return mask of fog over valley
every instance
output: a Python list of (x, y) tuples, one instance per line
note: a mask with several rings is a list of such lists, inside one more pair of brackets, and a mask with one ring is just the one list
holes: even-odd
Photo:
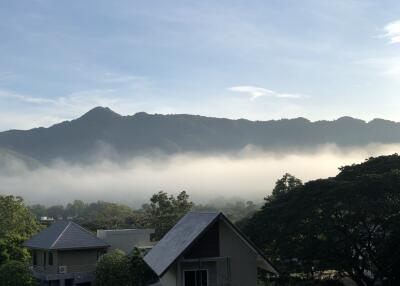
[(75, 199), (81, 199), (88, 202), (103, 200), (113, 202), (121, 202), (134, 206), (139, 206), (147, 201), (153, 193), (163, 190), (173, 195), (185, 189), (195, 202), (207, 203), (224, 198), (260, 201), (271, 192), (276, 180), (287, 172), (297, 176), (304, 181), (336, 175), (340, 166), (361, 162), (371, 156), (396, 153), (399, 149), (400, 144), (372, 144), (357, 148), (342, 148), (329, 144), (318, 147), (314, 151), (285, 153), (279, 152), (267, 152), (249, 146), (235, 153), (207, 154), (186, 153), (170, 155), (157, 155), (137, 157), (120, 162), (104, 159), (103, 152), (93, 163), (69, 163), (62, 160), (56, 160), (47, 165), (30, 161), (11, 153), (0, 153), (0, 194), (10, 194), (23, 196), (27, 203), (64, 204)]

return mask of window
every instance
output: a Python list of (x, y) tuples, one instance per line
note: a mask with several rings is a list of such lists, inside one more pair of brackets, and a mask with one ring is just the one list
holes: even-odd
[(53, 253), (52, 252), (49, 252), (48, 256), (49, 255), (48, 259), (49, 265), (53, 265)]
[(184, 286), (208, 286), (208, 271), (203, 269), (199, 270), (184, 270)]
[(33, 251), (33, 265), (36, 266), (37, 264), (37, 252), (35, 251)]

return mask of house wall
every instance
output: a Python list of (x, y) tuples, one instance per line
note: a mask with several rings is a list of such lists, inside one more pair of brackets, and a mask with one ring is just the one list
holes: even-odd
[(41, 250), (32, 250), (32, 265), (33, 263), (33, 257), (36, 253), (36, 261), (37, 266), (43, 266), (43, 251)]
[(211, 226), (203, 236), (199, 238), (197, 242), (190, 248), (185, 252), (184, 257), (185, 259), (198, 258), (203, 258), (218, 257), (220, 256), (219, 245), (219, 228), (218, 222)]
[[(36, 266), (47, 266), (45, 267), (52, 266), (56, 266), (57, 264), (58, 258), (57, 251), (53, 251), (37, 250), (33, 250), (31, 251), (32, 261), (32, 266), (33, 264), (33, 260), (35, 253), (36, 255)], [(50, 252), (53, 253), (53, 263), (51, 266), (49, 263), (49, 254)], [(44, 265), (44, 255), (46, 255), (46, 265)]]
[(162, 277), (161, 275), (160, 280), (163, 286), (178, 286), (179, 284), (178, 285), (177, 268), (175, 263)]
[(87, 250), (72, 250), (58, 251), (58, 264), (59, 266), (64, 265), (68, 266), (81, 265), (91, 265), (96, 264), (98, 256), (98, 251), (101, 251), (98, 249), (91, 249)]
[(97, 237), (108, 243), (110, 245), (109, 250), (119, 249), (123, 251), (128, 254), (132, 251), (134, 247), (140, 247), (151, 246), (152, 244), (150, 240), (150, 235), (155, 231), (151, 229), (126, 229), (122, 230), (97, 230)]
[(215, 261), (204, 261), (200, 262), (181, 262), (180, 265), (180, 270), (181, 276), (177, 277), (178, 285), (184, 285), (183, 283), (183, 279), (184, 271), (187, 270), (207, 270), (208, 272), (209, 285), (217, 285), (218, 279), (217, 266), (217, 262)]
[(222, 220), (219, 221), (220, 253), (221, 257), (229, 257), (230, 262), (230, 266), (231, 286), (257, 286), (257, 255), (235, 232), (227, 223)]

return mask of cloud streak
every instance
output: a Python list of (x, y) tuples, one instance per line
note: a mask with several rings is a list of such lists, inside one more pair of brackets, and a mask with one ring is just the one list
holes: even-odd
[(400, 44), (400, 20), (399, 20), (388, 23), (384, 28), (384, 30), (385, 34), (383, 36), (388, 40), (390, 44)]
[(23, 102), (37, 104), (53, 104), (57, 101), (51, 99), (36, 97), (34, 97), (17, 93), (12, 92), (5, 90), (0, 90), (0, 97), (10, 98), (18, 100)]
[(237, 86), (229, 87), (228, 90), (234, 92), (240, 93), (244, 93), (250, 96), (250, 100), (254, 100), (261, 97), (267, 97), (286, 98), (299, 98), (304, 97), (306, 96), (301, 94), (295, 93), (285, 93), (279, 92), (265, 88), (261, 87), (254, 86), (240, 85), (242, 86)]

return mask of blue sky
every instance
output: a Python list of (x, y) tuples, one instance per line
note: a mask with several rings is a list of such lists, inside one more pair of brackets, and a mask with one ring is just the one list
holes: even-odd
[(302, 116), (312, 120), (331, 119), (347, 115), (369, 120), (378, 117), (400, 121), (400, 3), (396, 1), (321, 1), (281, 1), (215, 1), (211, 0), (195, 1), (113, 1), (91, 0), (81, 1), (19, 0), (0, 1), (0, 130), (46, 126), (67, 119), (71, 119), (98, 105), (107, 106), (122, 114), (132, 114), (139, 111), (154, 113), (187, 113), (221, 117), (267, 120)]

